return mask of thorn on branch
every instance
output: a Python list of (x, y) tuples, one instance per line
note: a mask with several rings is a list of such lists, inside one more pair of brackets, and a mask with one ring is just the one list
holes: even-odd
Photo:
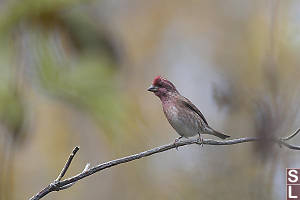
[[(57, 191), (62, 190), (69, 188), (74, 185), (77, 181), (74, 182), (69, 184), (59, 187), (59, 190)], [(90, 166), (90, 163), (87, 163), (85, 166), (85, 167), (81, 173), (84, 173), (88, 171)], [(58, 184), (60, 183), (59, 181)]]
[(87, 163), (83, 171), (81, 172), (83, 173), (89, 170), (90, 164), (91, 163)]

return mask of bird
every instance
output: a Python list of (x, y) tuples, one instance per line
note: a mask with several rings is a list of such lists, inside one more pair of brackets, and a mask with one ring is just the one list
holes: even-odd
[(170, 124), (181, 137), (176, 138), (174, 143), (177, 143), (180, 139), (192, 137), (198, 135), (199, 142), (203, 145), (203, 141), (202, 134), (206, 134), (213, 135), (219, 138), (225, 139), (231, 136), (226, 135), (215, 130), (209, 126), (207, 121), (204, 116), (200, 111), (191, 101), (180, 94), (173, 83), (161, 76), (156, 76), (153, 81), (151, 85), (147, 90), (154, 93), (161, 101), (164, 114)]

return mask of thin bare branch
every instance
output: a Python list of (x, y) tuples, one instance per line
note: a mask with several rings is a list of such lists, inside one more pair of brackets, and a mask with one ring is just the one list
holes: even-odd
[(300, 128), (298, 129), (292, 134), (291, 135), (281, 139), (284, 141), (286, 141), (291, 139), (295, 136), (300, 132)]
[(74, 157), (80, 148), (77, 146), (73, 149), (73, 150), (68, 159), (64, 167), (61, 172), (58, 176), (56, 180), (55, 180), (56, 182), (61, 181), (61, 180), (64, 176), (68, 169)]
[(296, 146), (288, 143), (285, 141), (289, 140), (295, 136), (300, 132), (300, 129), (299, 129), (291, 135), (284, 138), (257, 138), (251, 137), (241, 138), (229, 140), (220, 140), (204, 139), (201, 144), (197, 138), (193, 138), (181, 141), (174, 143), (168, 144), (158, 147), (136, 154), (135, 154), (114, 160), (103, 163), (91, 168), (89, 163), (87, 164), (82, 172), (70, 178), (61, 181), (61, 179), (64, 175), (68, 169), (74, 156), (79, 149), (80, 148), (76, 147), (71, 154), (67, 162), (62, 171), (56, 180), (41, 191), (31, 198), (31, 200), (36, 200), (40, 199), (49, 193), (54, 191), (58, 191), (66, 189), (70, 187), (75, 183), (80, 180), (95, 173), (100, 171), (120, 164), (125, 163), (145, 157), (172, 149), (176, 149), (181, 146), (189, 145), (193, 144), (202, 145), (232, 145), (242, 143), (260, 141), (270, 141), (286, 147), (293, 150), (300, 150), (300, 146)]
[[(72, 183), (59, 187), (59, 191), (62, 190), (67, 189), (74, 185), (76, 182), (72, 182)], [(85, 167), (81, 173), (83, 173), (87, 171), (88, 171), (89, 167), (90, 167), (90, 163), (87, 163)]]

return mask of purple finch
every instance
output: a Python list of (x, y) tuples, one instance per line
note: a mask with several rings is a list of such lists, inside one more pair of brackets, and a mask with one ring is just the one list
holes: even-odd
[(152, 92), (160, 98), (165, 116), (171, 125), (176, 131), (180, 136), (180, 137), (175, 140), (175, 143), (180, 139), (184, 137), (186, 138), (198, 135), (201, 142), (203, 141), (201, 134), (208, 134), (216, 136), (222, 139), (228, 138), (229, 136), (216, 131), (208, 125), (206, 120), (203, 115), (192, 102), (180, 94), (172, 83), (166, 79), (158, 75), (153, 81), (152, 85), (148, 89), (148, 91)]

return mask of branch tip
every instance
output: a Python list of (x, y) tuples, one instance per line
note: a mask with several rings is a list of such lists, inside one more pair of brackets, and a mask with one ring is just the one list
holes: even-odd
[(286, 137), (279, 139), (282, 141), (286, 141), (291, 139), (295, 136), (300, 132), (300, 128), (298, 128), (294, 133)]
[(73, 149), (72, 154), (74, 155), (79, 151), (80, 147), (78, 146), (77, 146)]
[(76, 146), (73, 150), (68, 159), (64, 167), (60, 173), (55, 181), (56, 182), (62, 181), (61, 180), (64, 176), (68, 169), (74, 157), (80, 148), (78, 147), (80, 146)]

